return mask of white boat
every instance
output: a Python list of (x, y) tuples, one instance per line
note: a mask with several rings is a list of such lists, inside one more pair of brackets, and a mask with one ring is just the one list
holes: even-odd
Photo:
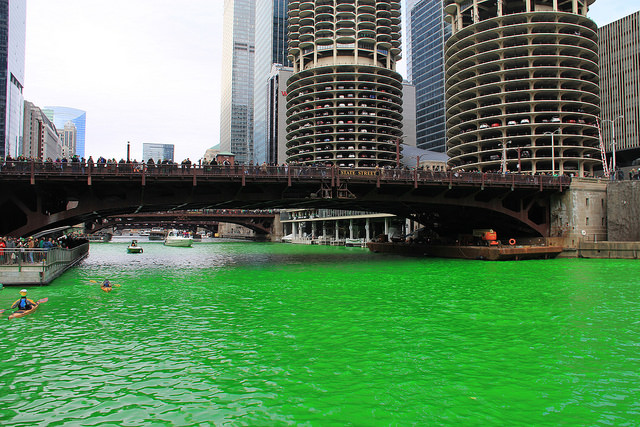
[(365, 243), (364, 238), (356, 238), (354, 239), (350, 238), (346, 238), (345, 241), (345, 246), (350, 247), (364, 247)]
[(168, 246), (179, 247), (191, 247), (193, 242), (192, 238), (188, 237), (184, 237), (182, 232), (180, 232), (177, 230), (170, 230), (167, 235), (164, 241), (164, 245)]
[(127, 251), (129, 253), (143, 253), (143, 248), (137, 245), (137, 240), (132, 240), (131, 244), (128, 246)]

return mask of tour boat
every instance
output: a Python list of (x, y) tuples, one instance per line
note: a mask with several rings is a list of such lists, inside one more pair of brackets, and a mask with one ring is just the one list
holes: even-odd
[(127, 251), (129, 253), (143, 253), (143, 248), (137, 245), (137, 240), (132, 240), (131, 244), (128, 246)]
[(171, 230), (167, 235), (163, 244), (167, 246), (180, 247), (192, 247), (193, 240), (189, 237), (184, 237), (182, 232), (180, 232), (177, 230)]

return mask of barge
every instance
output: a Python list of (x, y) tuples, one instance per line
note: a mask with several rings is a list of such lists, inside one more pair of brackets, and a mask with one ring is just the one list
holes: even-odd
[(560, 246), (522, 245), (511, 245), (507, 246), (503, 245), (489, 246), (457, 245), (434, 245), (411, 243), (375, 242), (368, 242), (367, 246), (371, 252), (388, 253), (410, 256), (422, 256), (446, 258), (454, 258), (476, 260), (500, 261), (507, 260), (548, 259), (557, 257), (564, 249)]

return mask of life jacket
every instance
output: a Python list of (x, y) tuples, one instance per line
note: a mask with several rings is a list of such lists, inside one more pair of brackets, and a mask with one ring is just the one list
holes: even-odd
[(24, 310), (32, 307), (31, 303), (27, 300), (26, 295), (25, 297), (21, 297), (21, 298), (18, 304), (18, 309)]

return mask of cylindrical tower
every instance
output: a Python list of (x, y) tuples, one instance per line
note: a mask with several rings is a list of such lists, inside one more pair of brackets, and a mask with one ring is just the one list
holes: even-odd
[(452, 168), (488, 172), (506, 171), (530, 173), (565, 173), (583, 176), (601, 167), (597, 121), (600, 111), (599, 93), (597, 25), (587, 17), (588, 7), (596, 0), (445, 0), (446, 19), (452, 24), (453, 34), (446, 44), (445, 61), (447, 133), (447, 150)]
[(288, 13), (289, 59), (293, 63), (294, 73), (287, 84), (287, 157), (289, 162), (313, 165), (334, 165), (346, 167), (369, 167), (395, 165), (397, 158), (396, 145), (402, 136), (402, 77), (396, 70), (396, 63), (400, 58), (400, 25), (401, 19), (400, 0), (290, 0)]

